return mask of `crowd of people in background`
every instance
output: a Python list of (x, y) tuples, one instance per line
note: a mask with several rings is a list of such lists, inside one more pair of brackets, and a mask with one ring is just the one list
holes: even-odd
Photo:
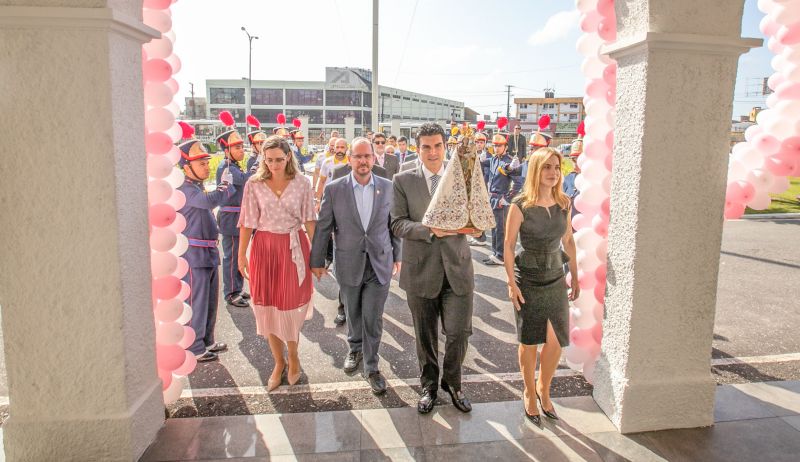
[[(188, 200), (180, 211), (186, 219), (189, 248), (185, 256), (190, 268), (185, 280), (191, 287), (192, 326), (197, 338), (190, 348), (199, 362), (214, 361), (227, 345), (214, 339), (220, 276), (224, 300), (231, 306), (252, 309), (258, 334), (266, 338), (275, 365), (265, 386), (270, 392), (285, 382), (296, 385), (303, 376), (298, 352), (301, 326), (313, 313), (313, 281), (333, 272), (340, 291), (335, 326), (347, 325), (347, 348), (343, 370), (354, 373), (363, 361), (363, 376), (376, 396), (388, 388), (379, 366), (383, 313), (392, 277), (398, 277), (412, 316), (422, 392), (416, 409), (421, 413), (431, 412), (440, 389), (449, 395), (456, 409), (469, 413), (471, 404), (462, 387), (461, 371), (472, 329), (474, 273), (470, 246), (486, 245), (487, 236), (480, 232), (469, 234), (422, 225), (422, 220), (450, 157), (453, 140), (439, 124), (425, 123), (415, 133), (416, 152), (410, 151), (407, 137), (370, 132), (347, 142), (335, 130), (315, 160), (305, 148), (302, 131), (277, 128), (269, 135), (257, 126), (246, 135), (252, 150), (245, 162), (245, 140), (232, 125), (216, 138), (225, 158), (214, 174), (215, 188), (209, 191), (203, 183), (210, 177), (208, 152), (198, 140), (185, 140), (179, 145), (185, 181), (180, 188)], [(576, 173), (562, 175), (562, 154), (549, 146), (551, 139), (546, 133), (532, 133), (529, 142), (517, 125), (511, 133), (475, 134), (474, 141), (496, 223), (490, 238), (491, 255), (482, 261), (487, 266), (504, 266), (510, 302), (514, 306), (519, 346), (519, 363), (525, 386), (523, 405), (526, 417), (540, 425), (539, 406), (548, 418), (558, 419), (550, 399), (550, 385), (563, 348), (568, 344), (568, 301), (578, 297), (579, 287), (567, 288), (564, 268), (576, 275), (576, 254), (571, 225)], [(440, 331), (445, 336), (442, 369), (438, 360)], [(538, 346), (542, 344), (539, 380), (534, 381)], [(577, 139), (570, 155), (575, 159), (583, 150)]]

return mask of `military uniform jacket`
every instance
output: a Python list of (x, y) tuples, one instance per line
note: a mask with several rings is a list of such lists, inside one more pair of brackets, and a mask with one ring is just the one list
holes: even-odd
[(207, 192), (201, 183), (187, 178), (178, 189), (186, 196), (186, 204), (178, 211), (186, 218), (186, 227), (182, 233), (188, 238), (190, 244), (187, 251), (183, 256), (187, 261), (190, 267), (214, 267), (220, 264), (219, 254), (216, 244), (219, 232), (217, 224), (211, 210), (221, 205), (224, 201), (237, 192), (235, 186), (229, 186), (227, 190)]
[(513, 198), (512, 183), (512, 178), (508, 173), (509, 167), (513, 159), (508, 153), (501, 156), (493, 156), (482, 163), (482, 166), (488, 166), (489, 173), (488, 188), (490, 199), (490, 204), (493, 209), (500, 209), (504, 207), (500, 202), (503, 199), (510, 204)]
[(242, 198), (243, 198), (244, 185), (252, 174), (248, 171), (243, 173), (237, 162), (224, 161), (219, 164), (216, 175), (216, 182), (218, 186), (221, 182), (221, 177), (225, 168), (230, 167), (235, 192), (222, 203), (217, 213), (217, 221), (219, 225), (219, 232), (224, 235), (235, 236), (239, 235), (238, 224)]

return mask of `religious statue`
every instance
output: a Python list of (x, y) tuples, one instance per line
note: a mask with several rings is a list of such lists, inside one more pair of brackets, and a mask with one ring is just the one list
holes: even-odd
[(477, 152), (474, 138), (475, 132), (466, 122), (460, 130), (456, 125), (451, 129), (451, 136), (456, 137), (461, 132), (453, 149), (454, 153), (447, 164), (443, 175), (422, 220), (422, 225), (467, 234), (472, 234), (494, 228), (495, 221), (489, 200), (489, 196)]

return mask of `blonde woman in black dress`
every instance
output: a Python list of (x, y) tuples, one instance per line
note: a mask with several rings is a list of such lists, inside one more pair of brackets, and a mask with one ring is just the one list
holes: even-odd
[[(550, 385), (560, 359), (562, 347), (569, 345), (569, 313), (568, 300), (575, 300), (580, 292), (577, 282), (576, 248), (572, 232), (569, 198), (562, 192), (561, 155), (553, 148), (540, 148), (529, 157), (527, 173), (521, 194), (514, 200), (508, 214), (504, 244), (505, 255), (514, 255), (518, 234), (523, 250), (515, 259), (506, 258), (504, 266), (507, 272), (509, 297), (514, 305), (519, 345), (518, 352), (519, 363), (524, 382), (523, 404), (526, 417), (537, 425), (541, 424), (537, 401), (546, 417), (558, 419), (550, 398)], [(563, 266), (568, 260), (574, 283), (568, 294)], [(537, 346), (544, 343), (541, 352), (541, 363), (537, 382), (535, 376), (537, 357)]]

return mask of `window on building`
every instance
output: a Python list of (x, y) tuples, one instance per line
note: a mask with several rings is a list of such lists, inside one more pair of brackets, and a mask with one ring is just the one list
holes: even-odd
[[(253, 108), (252, 111), (253, 115), (260, 121), (262, 125), (275, 124), (278, 114), (284, 112), (280, 109), (259, 109)], [(287, 116), (287, 120), (291, 121), (291, 119)]]
[(210, 94), (210, 104), (245, 104), (245, 88), (210, 88), (209, 92)]
[(252, 91), (252, 105), (283, 105), (283, 89), (275, 89), (253, 88)]
[(362, 107), (371, 107), (372, 105), (372, 93), (370, 92), (363, 92), (362, 95), (363, 96), (362, 103)]
[(362, 120), (362, 113), (360, 110), (356, 111), (352, 110), (325, 110), (325, 124), (344, 124), (346, 116), (353, 116), (355, 119), (355, 124), (360, 125)]
[(323, 106), (323, 90), (309, 89), (286, 89), (286, 105)]
[[(226, 110), (232, 114), (234, 118), (237, 123), (244, 123), (246, 115), (244, 108), (224, 108), (212, 108), (210, 111), (210, 115), (212, 119), (218, 119), (219, 113)], [(259, 116), (259, 120), (265, 120), (261, 119)]]
[(578, 109), (578, 104), (576, 103), (570, 103), (569, 106), (570, 109)]
[(357, 90), (327, 90), (325, 93), (325, 102), (326, 106), (361, 106), (361, 92)]
[[(287, 110), (286, 113), (287, 120), (289, 122), (295, 118), (298, 118), (305, 115), (309, 117), (308, 124), (322, 124), (324, 120), (322, 110), (302, 109), (297, 109), (293, 110)], [(275, 120), (274, 118), (271, 120)]]
[(578, 114), (569, 114), (569, 119), (570, 121), (574, 121), (578, 120)]

